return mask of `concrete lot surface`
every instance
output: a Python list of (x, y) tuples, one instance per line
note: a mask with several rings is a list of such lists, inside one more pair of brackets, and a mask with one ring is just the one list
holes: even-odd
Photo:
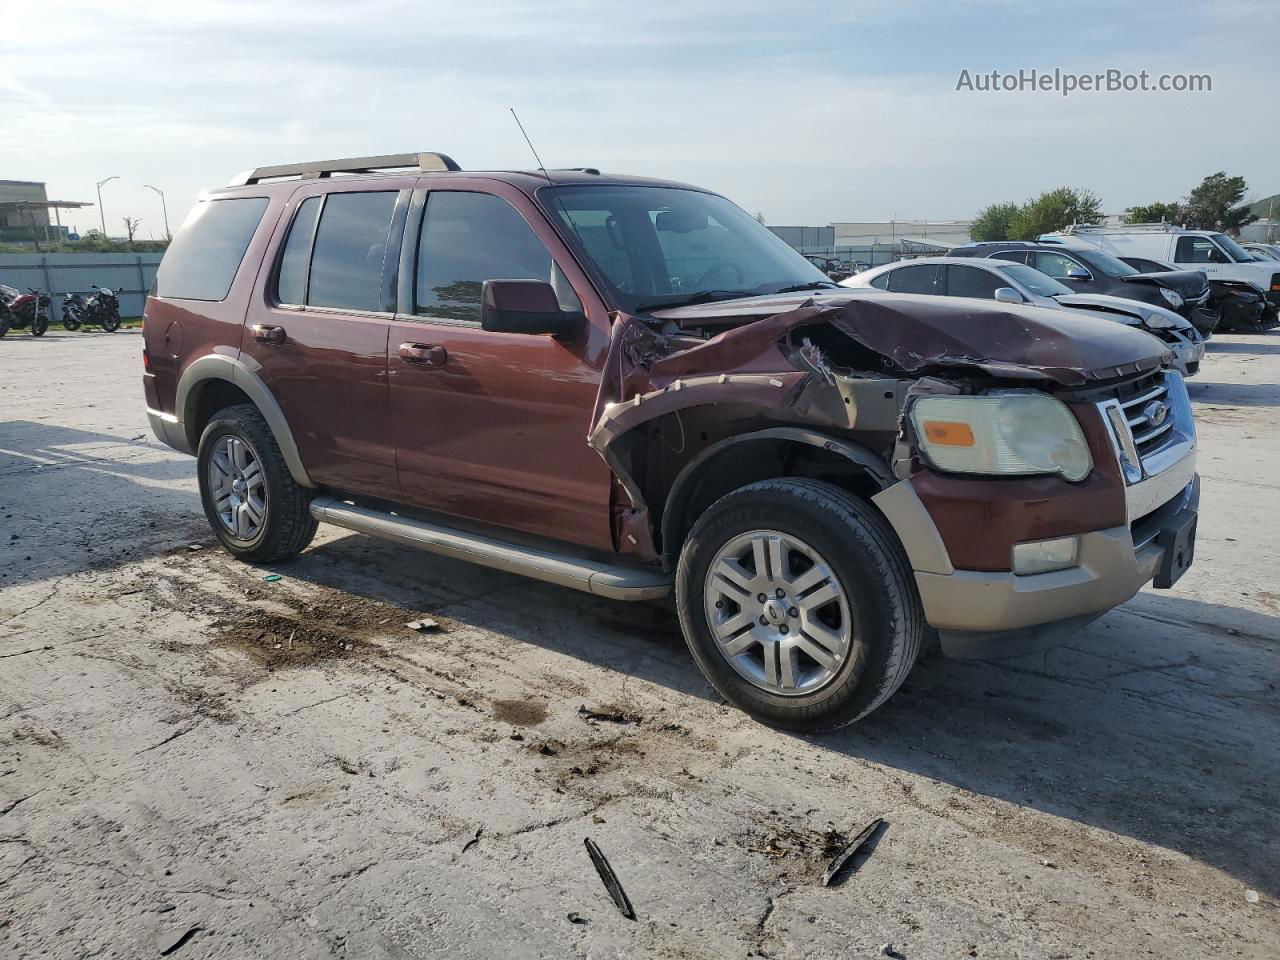
[[(1146, 591), (1048, 655), (996, 663), (923, 661), (888, 705), (854, 728), (811, 739), (767, 730), (724, 705), (695, 670), (667, 606), (616, 604), (325, 528), (302, 558), (271, 570), (240, 565), (215, 546), (197, 500), (193, 461), (157, 444), (147, 428), (139, 386), (141, 338), (127, 332), (7, 336), (0, 344), (0, 957), (245, 958), (879, 957), (938, 958), (1280, 957), (1280, 705), (1280, 335), (1218, 335), (1191, 390), (1199, 417), (1203, 495), (1196, 565), (1172, 592)], [(819, 881), (831, 853), (876, 816), (886, 823), (851, 877), (827, 889)], [(583, 846), (591, 836), (611, 861), (638, 914), (628, 921), (612, 906)], [(432, 616), (440, 629), (416, 634), (405, 621)]]

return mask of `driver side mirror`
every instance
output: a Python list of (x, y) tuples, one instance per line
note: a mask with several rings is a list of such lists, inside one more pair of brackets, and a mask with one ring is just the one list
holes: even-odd
[(999, 287), (994, 292), (994, 297), (995, 301), (1008, 304), (1021, 304), (1025, 301), (1015, 288), (1005, 287)]
[(1091, 275), (1086, 269), (1076, 266), (1068, 269), (1066, 275), (1066, 279), (1078, 281), (1088, 281), (1092, 279)]
[(481, 328), (487, 331), (566, 337), (573, 334), (583, 318), (581, 314), (567, 312), (561, 309), (555, 290), (549, 282), (538, 280), (497, 279), (484, 281), (482, 289)]

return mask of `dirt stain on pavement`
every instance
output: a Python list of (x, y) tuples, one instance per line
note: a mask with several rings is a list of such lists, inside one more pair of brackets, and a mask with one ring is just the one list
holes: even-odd
[(384, 654), (384, 647), (370, 640), (376, 636), (391, 637), (405, 612), (381, 602), (359, 599), (325, 597), (300, 609), (282, 613), (259, 609), (246, 612), (232, 621), (224, 622), (212, 641), (211, 646), (234, 649), (246, 654), (253, 662), (268, 669), (302, 667), (326, 661)]
[(504, 699), (493, 701), (494, 717), (497, 721), (523, 727), (535, 726), (547, 720), (547, 709), (545, 703), (537, 700), (521, 699)]

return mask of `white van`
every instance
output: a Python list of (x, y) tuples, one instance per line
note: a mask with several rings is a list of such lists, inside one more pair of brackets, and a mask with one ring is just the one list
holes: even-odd
[(1268, 297), (1273, 306), (1280, 306), (1280, 263), (1259, 261), (1229, 236), (1216, 231), (1190, 230), (1167, 224), (1133, 224), (1116, 226), (1073, 225), (1061, 232), (1041, 235), (1038, 242), (1080, 249), (1097, 248), (1119, 257), (1134, 257), (1171, 263), (1181, 270), (1203, 270), (1212, 281), (1245, 281)]

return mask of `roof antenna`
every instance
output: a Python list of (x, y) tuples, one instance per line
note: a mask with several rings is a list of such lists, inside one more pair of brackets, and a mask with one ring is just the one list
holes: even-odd
[(548, 182), (553, 185), (555, 183), (548, 173), (513, 107), (509, 109), (512, 115), (536, 160), (539, 169)]

